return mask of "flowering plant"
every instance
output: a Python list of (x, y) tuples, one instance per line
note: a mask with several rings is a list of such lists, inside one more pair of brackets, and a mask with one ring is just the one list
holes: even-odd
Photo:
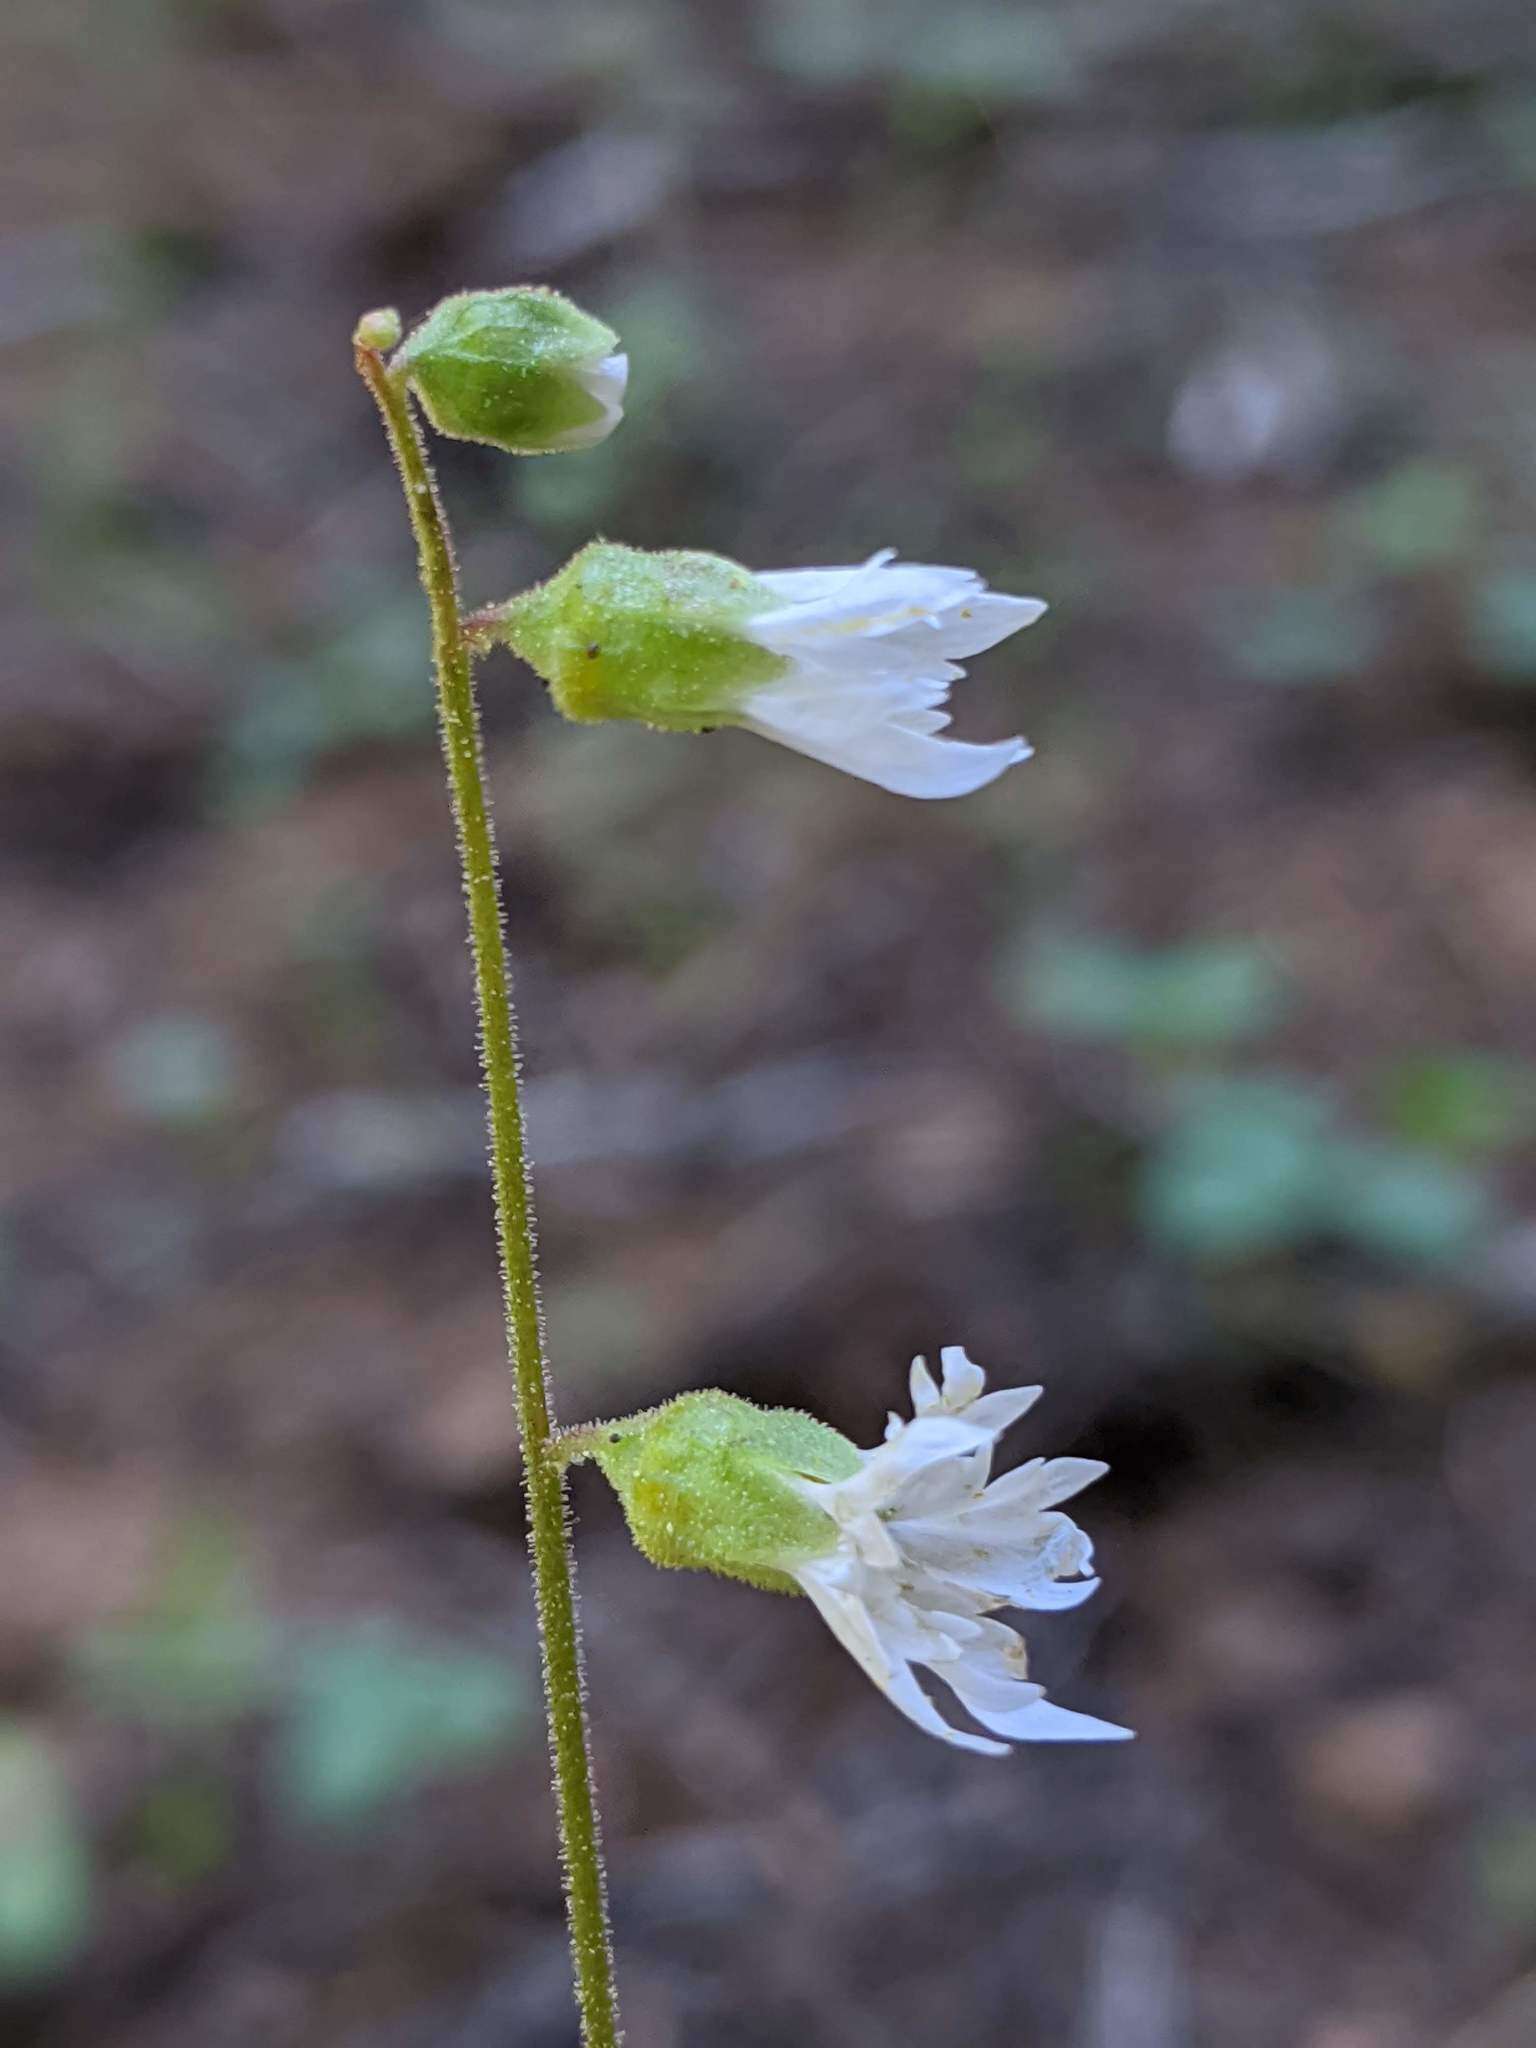
[[(911, 1369), (912, 1421), (892, 1417), (884, 1443), (866, 1452), (811, 1416), (756, 1407), (724, 1392), (688, 1393), (646, 1414), (556, 1434), (544, 1353), (516, 1038), (474, 682), (476, 655), (503, 641), (547, 681), (558, 710), (579, 723), (623, 719), (682, 732), (736, 724), (903, 796), (955, 797), (983, 787), (1030, 752), (1018, 737), (976, 745), (943, 737), (958, 664), (1039, 618), (1041, 602), (994, 593), (969, 570), (897, 562), (889, 549), (854, 567), (753, 572), (708, 552), (647, 552), (595, 541), (542, 586), (465, 618), (448, 528), (415, 407), (442, 433), (526, 455), (567, 452), (599, 442), (620, 420), (629, 364), (614, 332), (552, 291), (522, 287), (447, 298), (406, 337), (392, 309), (365, 314), (353, 335), (357, 367), (378, 406), (400, 473), (431, 617), (439, 725), (468, 911), (508, 1343), (523, 1448), (530, 1542), (574, 1973), (585, 2048), (618, 2048), (619, 2030), (564, 1492), (566, 1466), (593, 1459), (616, 1488), (639, 1547), (659, 1564), (711, 1568), (773, 1590), (805, 1593), (869, 1677), (916, 1726), (960, 1748), (998, 1756), (1014, 1741), (1117, 1738), (1128, 1732), (1053, 1704), (1027, 1675), (1023, 1639), (997, 1612), (1074, 1606), (1094, 1590), (1089, 1539), (1058, 1507), (1104, 1469), (1081, 1459), (1039, 1460), (992, 1480), (994, 1444), (1037, 1398), (1039, 1388), (984, 1392), (984, 1376), (957, 1347), (943, 1351), (941, 1385), (919, 1359)], [(921, 1686), (920, 1670), (941, 1681), (984, 1734), (945, 1718)]]

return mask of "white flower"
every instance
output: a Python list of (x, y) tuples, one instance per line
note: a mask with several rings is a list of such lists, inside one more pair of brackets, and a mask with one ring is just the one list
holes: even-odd
[(572, 378), (602, 409), (599, 417), (583, 426), (571, 429), (549, 442), (550, 452), (567, 452), (585, 449), (604, 440), (621, 420), (629, 369), (628, 353), (617, 352), (573, 365), (570, 372)]
[(693, 550), (647, 551), (599, 540), (588, 545), (548, 581), (477, 617), (478, 645), (504, 641), (544, 679), (561, 714), (581, 723), (630, 718), (662, 730), (698, 732), (736, 724), (900, 794), (929, 798), (962, 796), (990, 782), (1032, 750), (1018, 737), (979, 746), (947, 739), (949, 685), (964, 673), (958, 660), (988, 648), (1042, 616), (1043, 602), (991, 592), (974, 571), (894, 561), (887, 550), (857, 568), (755, 572), (725, 557)]
[(966, 569), (894, 562), (894, 550), (884, 550), (859, 567), (753, 573), (782, 602), (747, 619), (746, 635), (793, 667), (749, 693), (736, 717), (751, 730), (899, 794), (928, 798), (959, 796), (980, 788), (1033, 751), (1020, 737), (980, 746), (936, 737), (949, 724), (949, 685), (964, 673), (959, 661), (989, 648), (1039, 618), (1047, 607), (1039, 600), (992, 593), (978, 575)]
[[(1058, 1507), (1108, 1468), (1083, 1458), (1037, 1459), (988, 1484), (994, 1442), (1039, 1398), (1039, 1386), (984, 1394), (985, 1375), (958, 1346), (941, 1352), (942, 1391), (920, 1357), (910, 1369), (914, 1421), (891, 1417), (884, 1444), (861, 1455), (858, 1474), (832, 1483), (800, 1478), (797, 1489), (838, 1524), (837, 1549), (787, 1566), (838, 1638), (897, 1708), (921, 1728), (955, 1745), (985, 1754), (1006, 1755), (1008, 1742), (1123, 1739), (1132, 1732), (1054, 1705), (1028, 1677), (1022, 1636), (990, 1616), (1004, 1608), (1047, 1610), (1075, 1607), (1095, 1590), (1090, 1539)], [(914, 1673), (919, 1665), (944, 1682), (974, 1719), (1004, 1741), (992, 1741), (945, 1721)]]

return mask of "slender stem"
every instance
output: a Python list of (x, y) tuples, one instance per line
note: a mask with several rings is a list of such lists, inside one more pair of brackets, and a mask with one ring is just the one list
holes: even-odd
[(439, 721), (467, 902), (508, 1344), (523, 1448), (533, 1570), (573, 1966), (585, 2048), (616, 2048), (620, 2040), (598, 1820), (587, 1740), (582, 1661), (562, 1470), (551, 1456), (552, 1418), (544, 1355), (529, 1174), (519, 1089), (516, 1032), (497, 881), (497, 861), (473, 683), (472, 657), (465, 637), (451, 540), (420, 430), (404, 388), (390, 374), (365, 320), (356, 339), (356, 365), (379, 407), (404, 489), (431, 615)]

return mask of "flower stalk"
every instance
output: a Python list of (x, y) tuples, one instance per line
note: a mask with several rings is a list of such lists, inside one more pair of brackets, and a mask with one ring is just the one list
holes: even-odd
[(507, 1336), (523, 1453), (531, 1555), (573, 1968), (585, 2048), (617, 2048), (620, 2039), (599, 1828), (584, 1709), (582, 1658), (562, 1467), (551, 1451), (553, 1428), (536, 1266), (529, 1170), (519, 1087), (516, 1029), (499, 894), (497, 858), (473, 678), (473, 656), (463, 619), (450, 532), (403, 376), (383, 359), (400, 330), (392, 315), (371, 312), (360, 321), (354, 340), (356, 367), (377, 404), (401, 480), (430, 611), (439, 727), (466, 900)]

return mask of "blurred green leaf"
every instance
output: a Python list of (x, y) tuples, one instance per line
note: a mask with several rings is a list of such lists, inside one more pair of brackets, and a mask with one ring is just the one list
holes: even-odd
[(389, 593), (335, 624), (330, 634), (307, 659), (273, 666), (257, 679), (233, 712), (212, 770), (215, 804), (238, 817), (263, 814), (289, 800), (328, 756), (360, 744), (412, 739), (431, 732), (435, 716), (426, 624), (419, 598)]
[(1464, 466), (1425, 459), (1404, 463), (1376, 483), (1352, 495), (1340, 508), (1344, 539), (1362, 549), (1382, 571), (1393, 574), (1411, 574), (1457, 560), (1470, 551), (1477, 538), (1480, 506), (1475, 476)]
[(394, 1797), (429, 1779), (475, 1763), (515, 1739), (525, 1724), (528, 1697), (521, 1674), (505, 1662), (459, 1648), (432, 1645), (382, 1621), (353, 1626), (301, 1652), (296, 1691), (277, 1753), (277, 1783), (282, 1802), (302, 1820), (340, 1824), (360, 1820)]
[(107, 530), (98, 540), (56, 550), (68, 564), (51, 593), (53, 609), (79, 631), (147, 673), (182, 670), (217, 689), (222, 667), (218, 652), (229, 644), (237, 626), (226, 594), (211, 564), (167, 540), (160, 547), (138, 535), (118, 535), (108, 519)]
[(1253, 945), (1237, 941), (1199, 941), (1153, 953), (1139, 952), (1113, 941), (1057, 935), (1034, 942), (1004, 973), (1004, 994), (1014, 1011), (1038, 1026), (1069, 1036), (1192, 1045), (1221, 1043), (1256, 1036), (1276, 1023), (1283, 1005), (1280, 981), (1265, 955)]
[(1516, 92), (1508, 98), (1494, 100), (1483, 108), (1483, 118), (1511, 176), (1528, 185), (1536, 185), (1536, 92)]
[(1492, 1824), (1475, 1844), (1480, 1892), (1491, 1914), (1502, 1927), (1522, 1934), (1536, 1927), (1536, 1815), (1526, 1814), (1505, 1817)]
[(901, 40), (898, 60), (905, 76), (926, 86), (975, 97), (982, 102), (1023, 103), (1059, 98), (1076, 83), (1077, 69), (1061, 15), (1029, 4), (1000, 8), (991, 0), (971, 0), (971, 4), (951, 5), (939, 10), (919, 4), (908, 35)]
[(118, 298), (127, 317), (136, 321), (161, 321), (188, 299), (218, 279), (225, 268), (226, 258), (216, 234), (181, 224), (149, 222), (136, 230), (111, 239), (106, 254)]
[(986, 109), (972, 92), (918, 79), (903, 78), (891, 86), (887, 95), (887, 119), (892, 140), (918, 160), (926, 159), (930, 174), (941, 159), (958, 154), (985, 141), (992, 132)]
[(1494, 1211), (1490, 1195), (1473, 1174), (1433, 1154), (1380, 1143), (1335, 1141), (1320, 1158), (1320, 1219), (1363, 1248), (1398, 1261), (1435, 1266), (1448, 1264), (1473, 1252), (1491, 1227)]
[(1279, 979), (1265, 955), (1254, 946), (1237, 941), (1214, 941), (1173, 948), (1149, 963), (1139, 1036), (1184, 1042), (1217, 1042), (1256, 1036), (1276, 1024), (1283, 1004)]
[(158, 1123), (193, 1126), (208, 1123), (229, 1107), (238, 1085), (239, 1061), (230, 1035), (215, 1019), (193, 1011), (169, 1011), (143, 1018), (115, 1039), (107, 1050), (106, 1061), (114, 1093), (129, 1111)]
[(1494, 1054), (1475, 1052), (1451, 1052), (1416, 1057), (1396, 1063), (1387, 1073), (1381, 1091), (1382, 1112), (1396, 1135), (1411, 1144), (1458, 1153), (1491, 1153), (1521, 1145), (1536, 1134), (1536, 1067)]
[(1004, 380), (998, 378), (973, 401), (955, 427), (951, 440), (951, 456), (959, 474), (974, 493), (984, 499), (1008, 499), (1018, 488), (1020, 479), (1039, 467), (1050, 446), (1032, 398), (1022, 390), (1001, 388)]
[(1334, 1113), (1328, 1096), (1304, 1083), (1275, 1078), (1201, 1081), (1181, 1091), (1181, 1112), (1145, 1161), (1140, 1182), (1140, 1206), (1145, 1227), (1153, 1237), (1196, 1258), (1221, 1261), (1286, 1247), (1308, 1234), (1320, 1212), (1318, 1158)]
[(151, 1788), (134, 1818), (131, 1845), (162, 1881), (173, 1887), (192, 1886), (211, 1876), (228, 1864), (236, 1850), (236, 1819), (230, 1789), (215, 1779), (202, 1776), (181, 1776)]
[(1301, 685), (1330, 681), (1357, 671), (1373, 660), (1383, 641), (1380, 620), (1355, 596), (1323, 590), (1298, 589), (1277, 592), (1260, 604), (1256, 613), (1229, 632), (1232, 657), (1244, 673), (1257, 680), (1282, 685)]
[(216, 1726), (241, 1717), (268, 1698), (276, 1681), (273, 1635), (256, 1602), (232, 1540), (219, 1526), (200, 1521), (183, 1531), (155, 1602), (144, 1614), (95, 1630), (76, 1648), (75, 1665), (83, 1684), (104, 1712), (171, 1726)]
[(792, 76), (825, 85), (850, 82), (864, 76), (876, 61), (876, 25), (865, 0), (778, 0), (776, 4), (757, 12), (760, 38), (769, 60)]
[(919, 0), (781, 0), (760, 14), (760, 32), (768, 59), (788, 73), (826, 87), (880, 76), (989, 101), (1018, 103), (1058, 97), (1075, 84), (1078, 65), (1059, 14), (1044, 7), (1024, 5), (1000, 9), (986, 0), (961, 0), (937, 12)]
[(1474, 584), (1470, 601), (1469, 638), (1473, 653), (1482, 665), (1504, 680), (1517, 683), (1536, 683), (1536, 571), (1508, 570), (1488, 574)]
[(1187, 1083), (1178, 1091), (1176, 1115), (1144, 1161), (1140, 1184), (1141, 1212), (1150, 1235), (1197, 1258), (1219, 1262), (1292, 1246), (1312, 1237), (1340, 1237), (1368, 1253), (1411, 1265), (1442, 1266), (1473, 1252), (1496, 1216), (1491, 1195), (1474, 1174), (1430, 1151), (1338, 1133), (1338, 1108), (1324, 1090), (1285, 1075), (1231, 1079), (1209, 1077)]
[(1114, 942), (1058, 937), (1034, 942), (1016, 964), (1005, 969), (1005, 989), (1013, 1009), (1029, 1021), (1048, 1030), (1076, 1037), (1127, 1037), (1139, 1027), (1146, 981), (1140, 957)]
[(70, 1788), (53, 1750), (40, 1738), (18, 1723), (0, 1723), (0, 1989), (24, 1988), (57, 1973), (83, 1945), (89, 1931), (91, 1912), (89, 1857)]

